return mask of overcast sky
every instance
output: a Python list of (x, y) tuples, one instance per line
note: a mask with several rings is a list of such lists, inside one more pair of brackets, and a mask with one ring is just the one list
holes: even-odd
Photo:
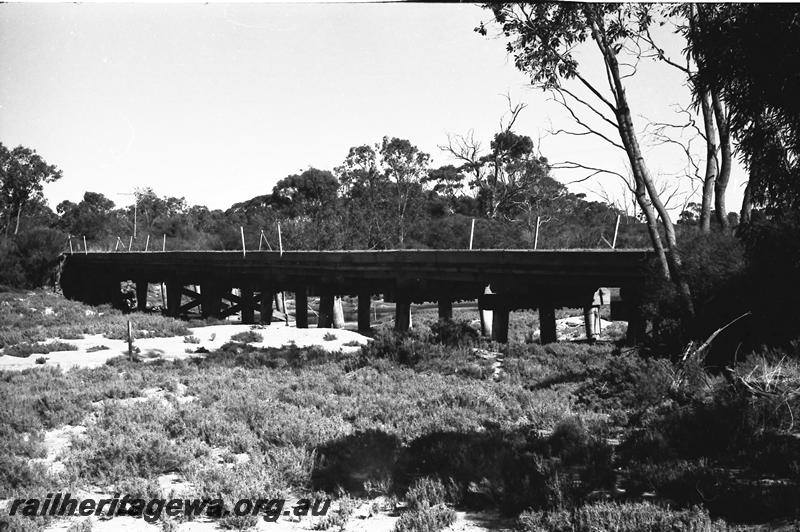
[[(451, 162), (438, 146), (446, 143), (448, 133), (467, 133), (471, 128), (487, 147), (507, 106), (504, 93), (528, 105), (514, 129), (533, 138), (552, 162), (573, 160), (627, 174), (624, 153), (590, 137), (550, 136), (548, 130), (575, 129), (565, 112), (515, 68), (502, 39), (482, 38), (472, 29), (490, 14), (474, 5), (372, 4), (0, 4), (0, 142), (8, 146), (26, 145), (63, 170), (64, 178), (45, 189), (51, 208), (64, 199), (78, 201), (86, 190), (102, 192), (119, 205), (131, 204), (130, 192), (137, 187), (152, 187), (159, 195), (184, 196), (189, 203), (220, 208), (270, 191), (277, 180), (310, 167), (331, 169), (341, 163), (351, 146), (376, 143), (385, 135), (405, 138), (432, 155), (435, 166)], [(648, 120), (678, 121), (670, 106), (689, 102), (679, 71), (646, 59), (630, 82), (629, 94), (641, 129)], [(648, 148), (650, 170), (667, 186), (674, 186), (687, 161), (676, 147)], [(620, 179), (606, 175), (569, 187), (576, 191), (605, 191), (620, 197)], [(738, 210), (743, 172), (737, 166), (728, 200), (731, 210)], [(601, 82), (598, 59), (588, 47), (583, 53), (586, 74)], [(664, 45), (679, 55), (681, 42), (664, 31)], [(557, 172), (558, 179), (569, 182), (586, 174)]]

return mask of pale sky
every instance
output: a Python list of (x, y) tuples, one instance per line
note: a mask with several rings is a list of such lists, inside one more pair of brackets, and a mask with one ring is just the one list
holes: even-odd
[[(624, 154), (593, 138), (548, 135), (548, 129), (575, 129), (565, 112), (515, 68), (502, 39), (481, 37), (472, 29), (490, 14), (474, 5), (380, 4), (0, 4), (0, 142), (8, 146), (26, 145), (63, 170), (63, 178), (45, 189), (51, 208), (64, 199), (78, 201), (87, 190), (103, 193), (119, 205), (131, 204), (130, 192), (137, 187), (152, 187), (159, 195), (184, 196), (189, 203), (221, 208), (269, 192), (279, 179), (312, 166), (331, 170), (342, 162), (351, 146), (377, 143), (385, 135), (406, 138), (433, 157), (434, 167), (451, 162), (438, 146), (446, 143), (448, 133), (474, 132), (486, 148), (508, 106), (503, 94), (528, 104), (514, 130), (541, 141), (541, 151), (552, 163), (569, 159), (627, 174)], [(633, 111), (652, 120), (677, 121), (669, 106), (689, 102), (680, 72), (647, 59), (628, 85)], [(672, 146), (648, 150), (650, 171), (671, 186), (679, 181), (669, 175), (685, 167), (685, 156)], [(604, 176), (569, 187), (578, 192), (605, 190), (619, 197), (619, 178)], [(728, 197), (729, 210), (739, 211), (744, 171), (736, 167)], [(666, 31), (663, 44), (679, 55), (681, 42)], [(601, 81), (597, 60), (585, 63), (587, 75)], [(564, 183), (585, 174), (554, 173)], [(586, 48), (582, 57), (591, 58), (595, 50)]]

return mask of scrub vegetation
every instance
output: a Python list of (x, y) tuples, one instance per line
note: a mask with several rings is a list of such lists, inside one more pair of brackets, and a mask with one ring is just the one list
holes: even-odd
[[(498, 511), (522, 530), (725, 530), (727, 526), (786, 525), (799, 518), (796, 501), (800, 499), (800, 439), (794, 419), (800, 419), (800, 370), (784, 350), (768, 350), (739, 362), (728, 377), (710, 373), (692, 358), (679, 362), (646, 357), (612, 343), (498, 344), (479, 338), (466, 322), (436, 323), (422, 315), (410, 333), (401, 335), (379, 326), (371, 342), (355, 353), (331, 353), (318, 348), (260, 348), (244, 342), (259, 341), (248, 335), (202, 357), (173, 361), (135, 362), (119, 357), (98, 368), (63, 371), (48, 366), (0, 374), (0, 498), (27, 497), (100, 485), (104, 490), (165, 496), (155, 479), (170, 472), (188, 481), (193, 497), (221, 497), (230, 508), (237, 499), (326, 494), (347, 502), (327, 518), (331, 527), (346, 523), (355, 506), (378, 495), (403, 502), (396, 531), (439, 530), (455, 521), (454, 509)], [(105, 308), (87, 317), (86, 307), (43, 293), (17, 294), (2, 299), (17, 308), (42, 306), (84, 317), (90, 330), (112, 330), (120, 315)], [(61, 455), (64, 470), (54, 471), (45, 462), (44, 431), (84, 425)], [(52, 337), (61, 320), (40, 312), (42, 337)], [(500, 373), (480, 353), (496, 353), (503, 363)], [(231, 518), (224, 523), (247, 528), (253, 519)], [(153, 318), (166, 336), (173, 321)], [(34, 531), (45, 519), (18, 521)]]

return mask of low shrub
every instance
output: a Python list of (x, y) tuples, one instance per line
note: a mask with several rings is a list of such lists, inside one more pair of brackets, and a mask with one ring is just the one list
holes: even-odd
[(652, 492), (660, 499), (682, 508), (702, 504), (714, 515), (736, 522), (761, 523), (781, 519), (799, 519), (800, 515), (797, 503), (800, 498), (800, 485), (796, 482), (764, 478), (760, 475), (753, 476), (737, 468), (715, 467), (709, 459), (691, 460), (675, 460), (659, 463), (637, 464), (630, 468), (629, 473), (622, 484), (628, 495), (636, 497), (645, 492)]
[(428, 477), (423, 477), (415, 481), (408, 489), (405, 496), (409, 510), (417, 510), (438, 505), (443, 504), (449, 500), (452, 501), (447, 489), (441, 481), (437, 479)]
[(86, 349), (86, 352), (89, 353), (101, 351), (110, 349), (108, 348), (110, 347), (103, 345), (95, 345), (97, 346), (92, 346)]
[(571, 509), (560, 509), (552, 511), (530, 511), (522, 513), (518, 520), (518, 529), (524, 532), (593, 532), (597, 531), (636, 532), (672, 532), (678, 530), (688, 530), (710, 532), (730, 530), (723, 521), (712, 520), (707, 511), (697, 506), (687, 510), (673, 510), (650, 503), (626, 503), (600, 502), (586, 505)]
[(347, 368), (353, 368), (358, 367), (358, 355), (328, 351), (319, 347), (301, 348), (295, 345), (291, 345), (278, 348), (261, 348), (237, 342), (228, 342), (202, 359), (193, 359), (191, 363), (201, 367), (217, 366), (234, 367), (240, 367), (248, 369), (265, 368), (273, 369), (290, 368), (301, 368), (307, 366), (336, 362)]
[(477, 331), (470, 326), (468, 322), (464, 321), (441, 320), (430, 325), (431, 333), (431, 339), (433, 342), (456, 347), (471, 346), (477, 343), (479, 339), (479, 335)]
[(599, 411), (628, 411), (639, 410), (658, 405), (668, 398), (673, 382), (673, 374), (671, 364), (665, 360), (643, 358), (635, 353), (624, 355), (610, 356), (599, 370), (588, 375), (586, 380), (577, 388), (576, 395), (578, 403)]
[(68, 465), (85, 478), (103, 482), (116, 482), (131, 475), (147, 478), (157, 476), (177, 469), (191, 458), (182, 446), (169, 441), (162, 432), (146, 430), (132, 423), (132, 432), (126, 433), (119, 430), (112, 431), (92, 429), (87, 433), (87, 437), (74, 447), (73, 460)]
[(343, 496), (338, 501), (338, 508), (332, 513), (330, 513), (314, 524), (313, 529), (322, 531), (331, 529), (338, 530), (343, 530), (356, 508), (356, 501), (348, 496)]
[[(615, 478), (611, 461), (611, 452), (604, 440), (587, 434), (581, 425), (577, 430), (560, 428), (554, 437), (544, 438), (527, 429), (508, 432), (490, 430), (480, 433), (436, 433), (421, 437), (410, 444), (398, 467), (399, 471), (415, 476), (427, 476), (451, 479), (459, 498), (469, 507), (476, 508), (496, 507), (506, 514), (514, 515), (528, 507), (551, 508), (579, 501), (591, 491), (611, 489)], [(396, 477), (402, 479), (403, 475), (399, 472)]]
[[(12, 532), (40, 532), (52, 522), (53, 518), (48, 516), (24, 516), (17, 513), (13, 516), (8, 514), (8, 510), (4, 508), (0, 510), (0, 530)], [(25, 493), (23, 496), (27, 498), (31, 496)]]
[(386, 359), (404, 366), (413, 366), (422, 360), (424, 356), (430, 349), (430, 345), (413, 332), (401, 333), (379, 329), (372, 342), (362, 346), (361, 353), (365, 360)]
[(256, 516), (248, 515), (240, 516), (231, 515), (220, 518), (219, 525), (223, 530), (230, 530), (243, 531), (252, 529), (258, 523), (258, 519)]
[(249, 330), (235, 334), (231, 336), (231, 341), (235, 342), (248, 343), (255, 343), (263, 341), (263, 336), (255, 331)]
[(49, 474), (46, 466), (40, 463), (31, 462), (26, 458), (22, 458), (2, 453), (0, 457), (0, 497), (9, 498), (16, 494), (24, 495), (27, 499), (27, 493), (32, 493), (47, 489), (53, 485), (53, 479)]
[(163, 494), (158, 481), (154, 478), (149, 479), (136, 476), (125, 478), (117, 482), (114, 486), (116, 492), (129, 495), (132, 498), (151, 499), (169, 495), (169, 493)]
[(20, 372), (0, 373), (0, 424), (6, 424), (21, 432), (33, 430), (54, 428), (66, 424), (75, 424), (80, 422), (91, 409), (90, 390), (80, 386), (80, 381), (74, 378), (77, 373), (67, 376), (58, 368), (44, 366)]
[(75, 345), (59, 341), (45, 343), (21, 343), (16, 345), (12, 345), (5, 348), (2, 353), (4, 355), (24, 358), (34, 354), (46, 354), (59, 351), (74, 351), (78, 349)]
[(432, 506), (425, 506), (421, 508), (407, 511), (402, 514), (395, 524), (392, 532), (437, 532), (453, 524), (456, 520), (456, 514), (454, 510), (442, 504)]
[(644, 427), (631, 432), (621, 445), (619, 451), (622, 459), (646, 462), (656, 462), (674, 459), (692, 459), (709, 458), (726, 465), (735, 466), (745, 464), (761, 473), (800, 478), (800, 441), (786, 432), (790, 419), (800, 411), (800, 397), (788, 404), (782, 397), (754, 396), (733, 386), (729, 386), (720, 390), (709, 400), (692, 399), (685, 402), (669, 402), (653, 412), (644, 420)]

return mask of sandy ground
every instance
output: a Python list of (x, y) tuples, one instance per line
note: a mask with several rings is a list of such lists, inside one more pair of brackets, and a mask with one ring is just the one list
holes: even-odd
[[(74, 367), (95, 367), (103, 365), (108, 359), (127, 354), (127, 342), (123, 340), (115, 340), (107, 339), (101, 335), (88, 335), (81, 339), (64, 341), (79, 348), (75, 351), (55, 351), (45, 355), (33, 354), (25, 358), (0, 355), (0, 370), (21, 370), (42, 365), (35, 362), (42, 356), (48, 360), (43, 365), (58, 366), (65, 370)], [(265, 347), (280, 347), (294, 343), (299, 347), (319, 346), (330, 351), (356, 351), (362, 345), (368, 342), (368, 338), (355, 332), (342, 329), (332, 329), (320, 328), (298, 329), (282, 323), (274, 323), (255, 330), (263, 336), (263, 341), (250, 344), (254, 346)], [(169, 360), (200, 356), (193, 352), (201, 346), (209, 351), (219, 348), (235, 334), (253, 329), (251, 325), (225, 324), (190, 329), (193, 336), (200, 340), (199, 343), (187, 343), (182, 337), (136, 339), (134, 345), (140, 349), (140, 357), (154, 360), (159, 358)], [(86, 350), (105, 345), (108, 349), (91, 352)], [(343, 345), (354, 342), (360, 345)], [(325, 340), (326, 335), (335, 339)]]

